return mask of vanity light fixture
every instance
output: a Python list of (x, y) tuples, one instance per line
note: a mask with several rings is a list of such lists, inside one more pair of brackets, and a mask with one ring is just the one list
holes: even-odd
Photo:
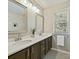
[(28, 8), (32, 9), (34, 11), (32, 12), (39, 13), (40, 11), (40, 10), (30, 2), (27, 0), (15, 0), (18, 2), (22, 4)]
[(36, 13), (39, 13), (40, 10), (35, 6), (33, 6), (33, 4), (26, 0), (24, 0), (25, 5), (30, 8)]

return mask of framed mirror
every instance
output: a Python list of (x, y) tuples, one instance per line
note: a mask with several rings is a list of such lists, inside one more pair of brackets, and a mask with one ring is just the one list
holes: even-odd
[(18, 33), (27, 32), (27, 8), (19, 4), (15, 1), (14, 2), (12, 1), (8, 1), (8, 32), (11, 33)]
[(26, 7), (26, 3), (28, 3), (26, 1), (28, 0), (14, 0), (18, 3), (21, 4)]
[(36, 33), (39, 33), (37, 34), (42, 33), (44, 32), (44, 17), (42, 15), (38, 14), (36, 14)]

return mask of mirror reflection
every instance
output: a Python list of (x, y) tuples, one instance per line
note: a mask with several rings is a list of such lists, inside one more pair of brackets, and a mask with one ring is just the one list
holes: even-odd
[(38, 14), (36, 14), (36, 33), (41, 34), (43, 33), (44, 29), (44, 17), (42, 15)]
[(11, 32), (16, 32), (14, 33), (23, 32), (27, 32), (27, 14), (26, 16), (27, 12), (27, 8), (22, 7), (19, 5), (15, 3), (9, 1), (8, 4), (8, 31)]

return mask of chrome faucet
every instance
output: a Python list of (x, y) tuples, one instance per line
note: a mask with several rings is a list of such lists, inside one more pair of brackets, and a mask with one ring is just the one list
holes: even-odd
[(21, 40), (21, 33), (17, 33), (17, 38), (14, 40), (17, 41)]

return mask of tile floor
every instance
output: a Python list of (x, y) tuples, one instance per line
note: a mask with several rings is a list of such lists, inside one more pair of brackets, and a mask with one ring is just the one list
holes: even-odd
[(69, 52), (70, 50), (69, 49), (62, 46), (57, 46), (57, 49), (64, 50)]
[(67, 54), (66, 54), (59, 52), (52, 50), (50, 51), (49, 51), (45, 57), (42, 59), (70, 59), (70, 56)]

